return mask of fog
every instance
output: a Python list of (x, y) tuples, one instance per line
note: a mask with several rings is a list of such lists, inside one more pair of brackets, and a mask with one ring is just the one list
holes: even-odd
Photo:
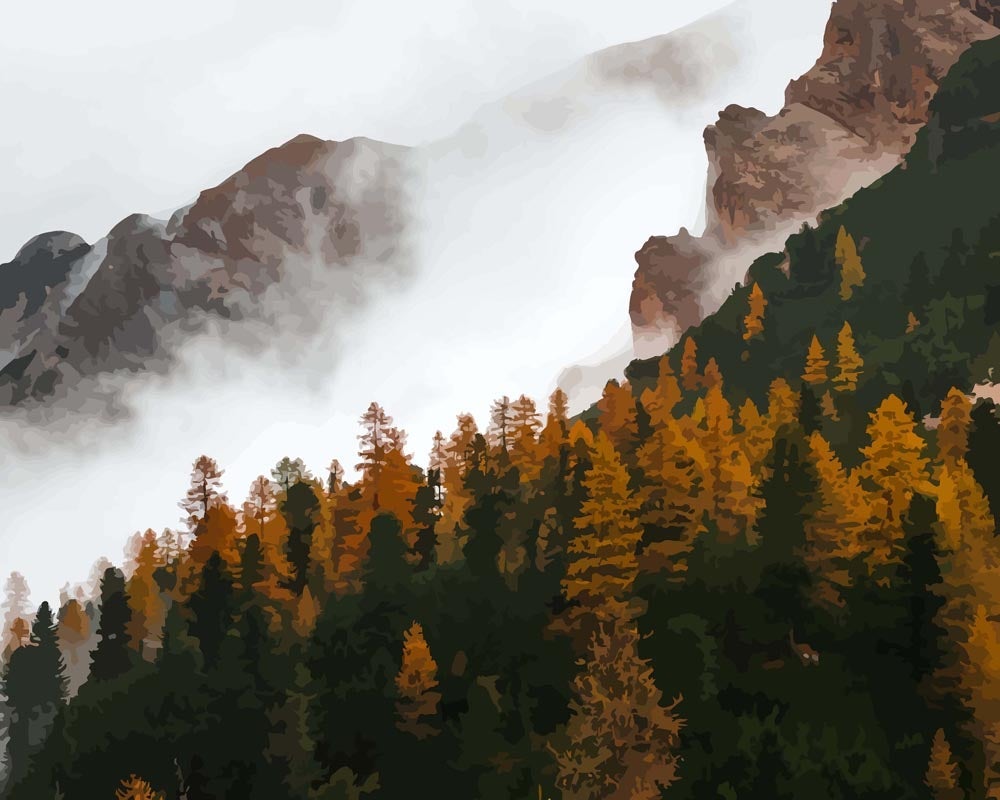
[(414, 281), (377, 295), (345, 324), (327, 324), (310, 339), (277, 337), (280, 345), (256, 353), (227, 345), (228, 329), (219, 328), (184, 345), (173, 373), (142, 375), (125, 386), (133, 419), (113, 425), (90, 419), (67, 433), (3, 423), (0, 570), (25, 572), (37, 601), (54, 598), (61, 583), (82, 581), (99, 555), (119, 560), (124, 540), (136, 530), (177, 525), (192, 460), (203, 451), (219, 460), (231, 498), (240, 501), (251, 480), (285, 455), (301, 457), (318, 473), (334, 458), (353, 465), (358, 417), (372, 399), (380, 401), (410, 435), (410, 449), (422, 464), (435, 428), (450, 434), (457, 412), (470, 411), (484, 424), (491, 398), (525, 392), (543, 400), (572, 364), (600, 364), (575, 385), (579, 405), (627, 358), (632, 255), (649, 235), (697, 227), (704, 201), (706, 164), (700, 131), (730, 102), (776, 111), (788, 80), (804, 71), (817, 57), (829, 1), (795, 4), (750, 2), (727, 8), (707, 27), (715, 39), (684, 55), (697, 68), (651, 81), (632, 68), (625, 81), (603, 62), (573, 63), (599, 48), (662, 34), (694, 20), (693, 6), (661, 3), (492, 4), (474, 12), (456, 2), (397, 8), (378, 3), (283, 4), (281, 20), (266, 18), (263, 4), (180, 5), (163, 21), (116, 2), (117, 14), (67, 5), (57, 29), (46, 29), (53, 13), (18, 9), (2, 34), (0, 96), (13, 121), (0, 134), (0, 161), (6, 168), (0, 199), (5, 221), (0, 246), (11, 255), (32, 234), (54, 228), (71, 229), (93, 242), (128, 212), (177, 208), (258, 153), (302, 131), (335, 140), (360, 135), (424, 147), (422, 180), (415, 187)]

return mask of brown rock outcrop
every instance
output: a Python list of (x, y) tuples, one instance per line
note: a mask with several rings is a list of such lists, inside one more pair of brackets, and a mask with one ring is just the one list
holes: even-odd
[(714, 309), (753, 259), (779, 244), (791, 230), (893, 168), (911, 147), (917, 130), (927, 121), (928, 105), (945, 73), (972, 43), (1000, 34), (1000, 0), (836, 0), (825, 30), (823, 51), (813, 68), (787, 86), (783, 109), (772, 117), (752, 108), (729, 105), (704, 135), (709, 164), (705, 232), (696, 239), (684, 231), (673, 237), (654, 236), (636, 253), (637, 269), (630, 306), (636, 354), (646, 358), (667, 350), (682, 331)]

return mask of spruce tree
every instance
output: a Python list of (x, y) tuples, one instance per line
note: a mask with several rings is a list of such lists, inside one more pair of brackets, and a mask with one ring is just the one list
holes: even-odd
[(104, 573), (101, 581), (100, 620), (98, 631), (99, 642), (93, 653), (90, 672), (91, 679), (99, 682), (112, 680), (126, 673), (133, 664), (133, 653), (128, 634), (128, 630), (132, 615), (125, 586), (124, 576), (120, 570), (110, 566)]

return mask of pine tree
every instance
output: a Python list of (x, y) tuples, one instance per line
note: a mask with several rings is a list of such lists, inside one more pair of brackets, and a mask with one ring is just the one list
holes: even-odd
[(744, 325), (743, 340), (748, 341), (760, 335), (764, 329), (763, 320), (767, 301), (757, 282), (753, 283), (748, 299), (748, 312), (744, 319)]
[(491, 422), (488, 432), (488, 439), (491, 447), (498, 449), (503, 453), (509, 452), (513, 439), (512, 435), (513, 421), (513, 408), (509, 397), (505, 395), (494, 401), (491, 407)]
[(940, 459), (945, 466), (953, 467), (965, 459), (968, 451), (969, 431), (971, 420), (972, 406), (963, 392), (953, 387), (941, 404), (940, 421), (937, 430), (937, 441)]
[(184, 500), (180, 504), (181, 508), (187, 513), (186, 520), (191, 531), (195, 532), (197, 527), (205, 518), (211, 508), (220, 503), (225, 502), (225, 495), (221, 487), (221, 478), (223, 474), (215, 460), (203, 454), (194, 463), (192, 468), (191, 485)]
[(288, 457), (283, 457), (270, 472), (275, 483), (283, 493), (287, 493), (292, 485), (298, 482), (308, 480), (309, 476), (308, 471), (300, 458), (292, 459)]
[(219, 553), (213, 553), (203, 568), (199, 588), (186, 600), (191, 617), (189, 628), (191, 633), (198, 639), (206, 668), (213, 668), (218, 661), (221, 647), (232, 620), (233, 600), (233, 582)]
[(858, 381), (863, 367), (863, 362), (856, 349), (852, 329), (846, 321), (838, 334), (836, 373), (833, 379), (835, 390), (842, 392), (847, 391), (852, 392), (856, 390)]
[(793, 424), (797, 418), (799, 409), (799, 396), (783, 378), (775, 378), (769, 386), (767, 416), (772, 436), (786, 426)]
[(115, 794), (116, 800), (165, 800), (165, 795), (161, 792), (156, 792), (148, 782), (138, 777), (133, 773), (127, 778), (122, 780), (120, 785)]
[(817, 337), (813, 335), (807, 355), (805, 371), (802, 376), (803, 381), (813, 386), (820, 386), (827, 382), (829, 362), (825, 357), (824, 351)]
[(580, 532), (569, 542), (569, 562), (563, 586), (568, 600), (579, 604), (583, 611), (603, 618), (610, 614), (623, 614), (638, 570), (636, 551), (643, 532), (637, 520), (641, 507), (629, 489), (629, 474), (609, 438), (602, 431), (595, 439), (592, 455), (593, 465), (586, 473), (583, 485), (587, 497), (574, 524)]
[(29, 629), (26, 621), (30, 617), (31, 609), (29, 602), (30, 591), (26, 580), (22, 574), (16, 571), (10, 573), (4, 587), (5, 600), (4, 605), (3, 629), (0, 633), (2, 648), (0, 661), (6, 661), (9, 657), (11, 652), (21, 646), (27, 638)]
[(430, 721), (437, 715), (441, 694), (437, 690), (437, 665), (432, 656), (420, 624), (414, 621), (404, 635), (401, 667), (395, 678), (396, 698), (397, 728), (420, 739), (436, 735), (441, 731)]
[(15, 786), (29, 771), (32, 760), (42, 749), (59, 711), (65, 703), (67, 690), (64, 664), (58, 645), (56, 626), (48, 603), (42, 603), (38, 610), (31, 630), (30, 645), (21, 647), (14, 651), (4, 669), (1, 690), (9, 708), (9, 722), (7, 752), (9, 786)]
[(596, 405), (600, 415), (600, 426), (614, 446), (623, 457), (630, 458), (638, 440), (638, 410), (635, 398), (628, 383), (621, 384), (616, 380), (609, 380), (606, 385), (602, 396)]
[(854, 288), (862, 286), (865, 278), (865, 272), (853, 238), (842, 225), (838, 233), (835, 252), (836, 263), (841, 267), (841, 279), (840, 298), (845, 301), (851, 298)]
[(90, 679), (98, 682), (113, 680), (127, 672), (131, 668), (133, 661), (132, 653), (133, 649), (128, 633), (131, 620), (131, 611), (125, 585), (124, 575), (117, 568), (109, 567), (103, 574), (100, 587), (100, 620), (98, 630), (99, 641), (93, 653), (90, 671)]
[(662, 704), (662, 694), (655, 684), (649, 664), (638, 653), (638, 635), (632, 622), (610, 621), (602, 624), (592, 637), (583, 670), (573, 681), (573, 699), (570, 706), (571, 715), (566, 730), (568, 746), (556, 752), (557, 784), (565, 800), (658, 800), (666, 789), (678, 779), (679, 735), (684, 722), (673, 712), (680, 699), (665, 708)]
[(926, 471), (929, 460), (924, 456), (925, 442), (916, 431), (916, 425), (902, 400), (895, 395), (889, 395), (870, 416), (870, 422), (866, 430), (870, 444), (862, 449), (864, 460), (858, 473), (872, 509), (872, 517), (880, 522), (879, 528), (870, 529), (869, 551), (872, 564), (883, 566), (895, 562), (899, 556), (899, 547), (902, 537), (901, 518), (908, 508), (915, 491), (931, 491)]
[(938, 729), (935, 733), (930, 753), (928, 768), (924, 782), (931, 793), (933, 800), (962, 800), (963, 792), (959, 785), (959, 766), (953, 759), (951, 748), (942, 729)]
[(816, 502), (806, 528), (807, 542), (805, 553), (806, 562), (817, 579), (817, 593), (821, 601), (836, 606), (843, 605), (844, 591), (852, 585), (852, 565), (864, 555), (863, 545), (864, 533), (871, 513), (867, 500), (856, 475), (845, 469), (829, 444), (821, 434), (814, 432), (808, 439), (810, 462), (817, 476)]
[[(379, 486), (382, 471), (385, 467), (388, 454), (395, 450), (401, 450), (405, 442), (405, 435), (393, 425), (393, 420), (378, 403), (372, 402), (360, 420), (363, 431), (358, 437), (360, 443), (359, 452), (359, 462), (356, 467), (361, 473), (363, 480), (374, 488)], [(377, 487), (372, 499), (373, 508), (376, 512), (380, 506)]]
[(301, 594), (309, 578), (313, 538), (320, 521), (320, 515), (322, 503), (315, 487), (309, 483), (297, 482), (291, 486), (281, 504), (280, 510), (288, 532), (285, 544), (285, 553), (290, 569), (288, 588), (296, 594)]
[(684, 341), (681, 362), (681, 379), (684, 390), (693, 391), (698, 389), (701, 385), (701, 377), (698, 366), (697, 348), (697, 344), (692, 336), (688, 336)]
[(166, 610), (156, 579), (156, 571), (161, 567), (157, 538), (154, 531), (148, 529), (143, 536), (140, 550), (136, 558), (135, 568), (127, 584), (127, 591), (131, 613), (129, 636), (133, 646), (142, 654), (145, 647), (154, 648), (158, 645)]

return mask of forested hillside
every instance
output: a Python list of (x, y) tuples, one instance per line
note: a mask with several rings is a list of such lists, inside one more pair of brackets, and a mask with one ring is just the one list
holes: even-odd
[(907, 163), (788, 241), (785, 253), (760, 258), (721, 309), (661, 358), (632, 365), (627, 384), (610, 383), (597, 406), (573, 420), (558, 390), (543, 414), (529, 397), (498, 400), (486, 426), (460, 414), (454, 433), (435, 437), (426, 469), (416, 465), (404, 434), (376, 402), (362, 416), (357, 481), (348, 483), (338, 461), (319, 477), (291, 457), (252, 483), (245, 500), (226, 496), (216, 462), (198, 457), (184, 505), (186, 530), (137, 534), (126, 564), (104, 568), (96, 597), (83, 592), (29, 612), (18, 576), (8, 582), (3, 682), (8, 719), (6, 798), (451, 798), (596, 800), (600, 798), (1000, 798), (1000, 464), (1000, 421), (992, 401), (972, 396), (1000, 359), (1000, 40), (975, 44), (944, 82)]

